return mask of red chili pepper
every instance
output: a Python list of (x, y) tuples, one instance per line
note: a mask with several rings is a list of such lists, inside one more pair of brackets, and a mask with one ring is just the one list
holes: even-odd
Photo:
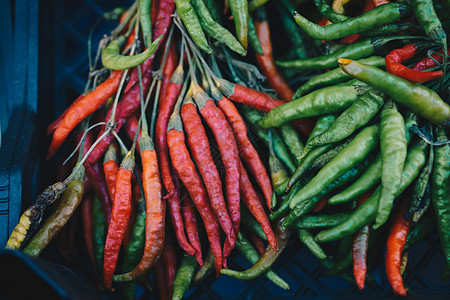
[(96, 259), (95, 261), (94, 247), (93, 242), (94, 244), (93, 233), (93, 220), (92, 215), (93, 199), (91, 193), (85, 189), (85, 197), (81, 205), (83, 225), (83, 232), (86, 249), (93, 269), (94, 278), (98, 278), (97, 276)]
[(188, 193), (184, 193), (181, 201), (182, 205), (181, 211), (182, 211), (186, 233), (189, 241), (195, 250), (195, 257), (201, 267), (203, 264), (202, 255), (201, 244), (199, 236), (198, 227), (197, 217), (195, 209), (194, 204)]
[[(171, 81), (171, 77), (177, 67), (178, 56), (176, 51), (177, 51), (176, 45), (175, 43), (171, 43), (164, 66), (162, 72), (163, 79), (162, 79), (160, 91), (160, 96), (161, 102), (165, 102), (166, 100), (166, 96), (168, 91), (167, 87)], [(163, 55), (161, 59), (163, 59)], [(162, 103), (159, 104), (162, 105)]]
[(116, 149), (114, 144), (113, 144), (109, 146), (104, 158), (103, 166), (103, 170), (105, 175), (105, 178), (112, 201), (114, 197), (115, 188), (115, 184), (117, 176), (117, 173), (119, 169), (119, 163), (118, 161)]
[(171, 234), (166, 234), (165, 241), (161, 258), (159, 261), (163, 262), (165, 267), (165, 272), (167, 276), (167, 283), (168, 293), (169, 299), (172, 299), (173, 290), (173, 286), (176, 275), (178, 268), (178, 259), (176, 251), (176, 246), (174, 242)]
[(254, 22), (255, 28), (263, 50), (264, 55), (255, 54), (257, 63), (260, 68), (262, 73), (266, 76), (267, 81), (270, 87), (272, 87), (276, 91), (280, 98), (286, 101), (291, 101), (294, 94), (294, 92), (278, 71), (273, 58), (272, 47), (269, 24), (267, 20), (259, 20)]
[(241, 168), (241, 173), (240, 182), (241, 188), (242, 200), (252, 214), (255, 218), (261, 225), (262, 229), (267, 237), (269, 243), (274, 250), (277, 251), (277, 247), (276, 238), (270, 224), (270, 222), (258, 197), (255, 191), (244, 167), (241, 162), (240, 166)]
[(190, 156), (189, 151), (185, 144), (185, 139), (180, 115), (180, 108), (182, 97), (180, 97), (176, 107), (169, 121), (167, 132), (167, 142), (173, 167), (177, 172), (179, 177), (188, 191), (197, 208), (202, 218), (207, 234), (212, 252), (214, 256), (216, 270), (217, 274), (221, 268), (223, 263), (222, 256), (219, 227), (216, 216), (214, 214), (209, 203), (206, 190), (193, 162)]
[(153, 0), (152, 3), (151, 16), (152, 22), (152, 26), (154, 26), (156, 22), (157, 15), (159, 10), (160, 2), (160, 0)]
[[(125, 126), (125, 130), (127, 135), (131, 141), (133, 141), (135, 136), (139, 121), (137, 116), (136, 115), (132, 115), (126, 123)], [(137, 142), (139, 142), (139, 141), (141, 137), (141, 131), (139, 131), (138, 135)], [(140, 152), (139, 143), (136, 144), (136, 149)]]
[(194, 81), (193, 90), (193, 96), (203, 118), (206, 122), (213, 133), (221, 155), (221, 159), (225, 168), (225, 178), (226, 196), (229, 215), (231, 219), (235, 235), (230, 235), (226, 232), (228, 238), (225, 241), (223, 254), (225, 263), (228, 256), (234, 247), (239, 230), (240, 224), (240, 188), (239, 184), (240, 176), (240, 163), (238, 147), (232, 130), (223, 112), (215, 105), (214, 100), (209, 97)]
[[(87, 178), (100, 202), (103, 212), (105, 216), (105, 220), (109, 223), (111, 215), (112, 203), (112, 198), (110, 195), (101, 164), (98, 162), (90, 166), (85, 166), (85, 173)], [(94, 142), (94, 133), (90, 130), (86, 135), (84, 143), (83, 153), (87, 152)], [(77, 142), (81, 142), (82, 134), (77, 134)]]
[[(352, 250), (353, 268), (353, 272), (357, 285), (360, 290), (364, 289), (366, 273), (367, 271), (367, 257), (369, 237), (369, 228), (370, 227), (366, 226), (353, 235), (352, 240)], [(359, 197), (357, 203), (357, 208), (368, 199), (373, 194), (373, 189), (370, 190)]]
[(435, 71), (423, 72), (415, 71), (401, 64), (402, 62), (415, 56), (417, 51), (417, 46), (414, 44), (408, 44), (402, 48), (396, 49), (392, 51), (387, 55), (385, 59), (386, 63), (386, 69), (388, 72), (412, 82), (424, 82), (439, 78), (444, 74), (440, 71)]
[[(436, 53), (430, 56), (435, 59), (434, 60), (429, 57), (427, 57), (421, 60), (412, 67), (412, 70), (417, 71), (423, 71), (430, 68), (435, 67), (438, 65), (436, 61), (440, 64), (444, 63), (443, 62), (443, 51), (441, 50)], [(448, 50), (448, 55), (450, 55), (450, 50)]]
[(219, 106), (226, 116), (226, 117), (232, 128), (238, 147), (240, 156), (253, 175), (263, 194), (267, 204), (267, 207), (270, 207), (271, 199), (273, 192), (271, 181), (266, 169), (257, 151), (247, 136), (247, 127), (242, 117), (232, 102), (224, 96), (218, 103)]
[(63, 113), (65, 115), (60, 124), (53, 133), (52, 141), (47, 154), (47, 160), (51, 158), (59, 148), (73, 129), (83, 120), (89, 115), (105, 104), (108, 99), (117, 92), (121, 79), (123, 71), (113, 71), (107, 80), (102, 83), (94, 90), (74, 105), (70, 107)]
[(253, 245), (260, 255), (262, 255), (265, 251), (266, 246), (265, 245), (263, 240), (255, 234), (251, 233), (247, 234), (248, 238), (249, 238)]
[(171, 169), (169, 174), (173, 180), (174, 188), (172, 196), (168, 200), (169, 205), (169, 209), (171, 220), (179, 246), (187, 253), (194, 256), (196, 253), (196, 249), (188, 241), (186, 237), (185, 228), (181, 211), (181, 202), (180, 195), (181, 183), (179, 178), (175, 170)]
[(46, 134), (49, 135), (53, 134), (57, 127), (59, 127), (63, 120), (69, 110), (73, 107), (85, 97), (85, 95), (80, 95), (63, 113), (59, 116), (57, 120), (56, 120), (47, 127)]
[[(122, 245), (123, 243), (123, 247), (127, 247), (133, 230), (136, 219), (137, 212), (136, 207), (136, 201), (133, 199), (137, 198), (133, 195), (134, 193), (132, 192), (132, 197), (130, 215), (123, 238)], [(133, 191), (137, 190), (133, 187)], [(114, 203), (114, 199), (113, 197), (113, 201)], [(133, 178), (132, 181), (133, 183)]]
[(385, 265), (387, 277), (389, 282), (396, 293), (404, 297), (406, 296), (407, 292), (404, 286), (400, 270), (402, 259), (402, 253), (405, 246), (411, 223), (410, 220), (405, 220), (403, 216), (409, 205), (407, 199), (402, 199), (402, 200), (397, 207), (393, 225), (392, 226), (387, 240), (386, 251)]
[(112, 278), (115, 270), (120, 249), (131, 212), (131, 204), (132, 190), (131, 186), (132, 170), (134, 167), (134, 156), (130, 151), (122, 161), (117, 176), (115, 192), (115, 195), (111, 217), (105, 242), (103, 269), (103, 277), (105, 286), (111, 290)]
[[(206, 132), (201, 119), (197, 112), (197, 108), (193, 103), (191, 98), (187, 98), (183, 103), (181, 110), (181, 115), (185, 132), (187, 136), (187, 140), (194, 160), (200, 173), (206, 188), (211, 204), (212, 209), (217, 217), (222, 228), (226, 235), (230, 245), (235, 243), (236, 235), (233, 227), (233, 223), (228, 212), (222, 188), (222, 184), (219, 173), (212, 157), (210, 149), (210, 144), (206, 135)], [(201, 113), (205, 108), (200, 108)], [(226, 257), (224, 250), (224, 259)]]
[(169, 280), (166, 267), (164, 262), (160, 259), (155, 263), (154, 272), (154, 278), (155, 278), (159, 296), (159, 300), (168, 300), (172, 299), (170, 292), (171, 291), (169, 287)]

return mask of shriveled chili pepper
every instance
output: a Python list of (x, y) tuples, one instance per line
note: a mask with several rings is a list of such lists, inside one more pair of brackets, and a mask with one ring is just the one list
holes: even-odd
[(211, 15), (205, 3), (201, 0), (193, 0), (191, 2), (194, 9), (199, 19), (200, 23), (207, 34), (217, 40), (218, 42), (223, 43), (229, 48), (240, 55), (245, 56), (247, 52), (233, 35), (233, 34), (224, 27), (215, 21)]
[[(260, 258), (260, 256), (256, 250), (251, 244), (249, 240), (240, 232), (238, 236), (238, 239), (236, 243), (236, 247), (249, 262), (253, 264), (257, 263)], [(290, 290), (290, 285), (286, 282), (273, 271), (270, 269), (264, 274), (268, 279), (276, 285), (285, 290)]]
[[(446, 261), (446, 269), (450, 269), (450, 238), (447, 230), (450, 228), (450, 207), (449, 203), (450, 187), (450, 144), (445, 145), (437, 146), (434, 147), (434, 161), (431, 180), (431, 195), (432, 201), (437, 218), (437, 222), (442, 251)], [(444, 129), (439, 129), (437, 133), (437, 141), (444, 141), (448, 140), (446, 135)]]
[[(369, 226), (365, 225), (367, 226), (364, 227), (352, 236), (352, 247), (353, 269), (353, 274), (358, 287), (360, 290), (364, 289), (365, 280), (366, 276), (367, 268), (367, 255), (369, 244)], [(371, 196), (372, 192), (367, 192), (359, 197), (357, 203), (358, 207)]]
[(222, 161), (225, 167), (225, 178), (226, 196), (228, 207), (228, 211), (231, 218), (235, 235), (233, 236), (226, 231), (228, 237), (225, 242), (224, 249), (224, 258), (228, 257), (234, 245), (237, 233), (239, 232), (240, 216), (240, 191), (239, 187), (240, 171), (240, 165), (239, 152), (233, 132), (223, 112), (215, 105), (214, 100), (207, 95), (198, 85), (194, 80), (193, 82), (193, 97), (202, 116), (213, 133), (221, 155)]
[(158, 290), (159, 298), (157, 299), (162, 300), (169, 300), (173, 297), (169, 294), (173, 294), (173, 283), (172, 284), (172, 290), (168, 288), (169, 283), (167, 271), (161, 258), (155, 263), (154, 270), (154, 280), (156, 281), (156, 285)]
[(377, 89), (382, 92), (387, 94), (400, 103), (409, 108), (422, 117), (438, 125), (445, 125), (450, 124), (450, 106), (444, 102), (436, 92), (422, 85), (415, 84), (374, 67), (365, 65), (349, 59), (339, 59), (339, 63), (341, 67), (345, 72)]
[(257, 63), (260, 68), (261, 72), (266, 76), (269, 86), (273, 88), (277, 93), (280, 98), (286, 101), (291, 101), (294, 93), (289, 85), (280, 74), (277, 69), (273, 58), (271, 37), (269, 25), (266, 14), (264, 8), (260, 8), (257, 12), (256, 17), (255, 27), (263, 50), (263, 55), (255, 54)]
[[(135, 135), (138, 129), (139, 121), (137, 116), (136, 115), (132, 115), (128, 120), (125, 125), (125, 129), (126, 133), (130, 140), (134, 140)], [(141, 137), (141, 131), (139, 130), (137, 139), (138, 143)], [(136, 148), (139, 152), (139, 146), (140, 145), (136, 144)], [(105, 155), (106, 157), (106, 152)]]
[(419, 47), (415, 44), (409, 44), (400, 49), (395, 49), (388, 54), (385, 58), (386, 64), (386, 71), (397, 76), (403, 78), (412, 82), (420, 82), (418, 83), (429, 81), (438, 78), (442, 77), (443, 73), (440, 71), (433, 71), (423, 72), (415, 71), (403, 65), (402, 66), (402, 62), (415, 56), (415, 55)]
[(211, 204), (213, 210), (218, 219), (222, 229), (225, 233), (230, 244), (234, 244), (236, 238), (236, 234), (234, 230), (232, 220), (226, 206), (222, 184), (219, 173), (212, 157), (210, 149), (210, 145), (204, 128), (202, 122), (192, 98), (186, 97), (181, 108), (181, 116), (188, 143), (194, 160), (197, 166), (206, 188)]
[(338, 112), (344, 110), (350, 106), (362, 93), (366, 91), (365, 87), (349, 86), (338, 87), (332, 86), (315, 91), (309, 94), (280, 106), (273, 109), (263, 118), (259, 121), (259, 125), (265, 128), (280, 126), (280, 125), (293, 120), (309, 117), (319, 116), (325, 114)]
[(57, 208), (46, 220), (39, 230), (33, 237), (26, 247), (22, 250), (25, 253), (32, 256), (39, 256), (40, 254), (48, 245), (68, 221), (75, 211), (82, 199), (84, 191), (84, 168), (81, 167), (67, 186), (60, 200), (59, 199)]
[[(166, 99), (166, 96), (169, 95), (169, 84), (172, 80), (172, 76), (177, 69), (179, 63), (177, 51), (177, 45), (172, 40), (166, 56), (166, 58), (162, 57), (160, 62), (164, 64), (162, 71), (162, 79), (160, 91), (160, 95), (159, 99), (161, 100), (158, 106), (158, 113), (164, 110), (160, 107), (166, 102), (172, 103), (173, 100), (170, 101)], [(181, 81), (179, 86), (181, 90)]]
[(241, 158), (254, 177), (262, 192), (266, 200), (266, 203), (270, 203), (272, 192), (272, 186), (266, 169), (261, 159), (259, 154), (248, 137), (246, 124), (236, 107), (230, 100), (223, 96), (218, 102), (218, 106), (222, 110), (231, 126), (236, 140), (239, 151), (239, 154)]
[(289, 205), (293, 208), (302, 201), (315, 196), (328, 185), (346, 172), (355, 165), (363, 161), (379, 142), (379, 126), (373, 125), (362, 130), (349, 144), (349, 145), (342, 150), (323, 168), (319, 172), (310, 182), (301, 189), (291, 201)]
[(100, 84), (97, 88), (82, 99), (75, 105), (68, 108), (61, 123), (54, 132), (51, 144), (48, 151), (47, 160), (51, 158), (63, 143), (69, 134), (81, 121), (94, 112), (104, 104), (105, 104), (108, 99), (117, 92), (123, 73), (122, 71), (113, 71), (107, 80)]
[(351, 34), (361, 33), (378, 26), (391, 23), (410, 13), (410, 7), (408, 3), (401, 2), (397, 3), (391, 3), (380, 6), (353, 18), (350, 18), (344, 21), (325, 26), (321, 26), (311, 22), (296, 12), (294, 12), (294, 17), (297, 23), (307, 34), (316, 39), (327, 40), (339, 39)]
[(348, 137), (355, 131), (366, 124), (378, 113), (384, 102), (383, 96), (373, 91), (369, 91), (360, 97), (346, 110), (339, 116), (329, 129), (320, 135), (313, 138), (309, 143), (311, 145), (317, 147), (325, 144), (337, 142)]
[[(359, 208), (355, 210), (347, 220), (339, 225), (329, 229), (319, 232), (314, 239), (319, 242), (327, 242), (340, 239), (345, 236), (352, 234), (356, 232), (375, 219), (378, 206), (378, 201), (381, 194), (381, 186), (379, 186), (372, 194), (370, 198), (365, 201)], [(411, 147), (408, 152), (403, 171), (401, 185), (395, 196), (400, 195), (412, 182), (417, 176), (420, 170), (424, 165), (426, 160), (424, 150), (425, 147), (424, 142), (420, 142), (420, 143)]]
[(315, 241), (313, 236), (308, 230), (304, 229), (300, 229), (298, 232), (299, 238), (300, 240), (311, 252), (315, 256), (320, 260), (323, 260), (327, 258), (327, 256), (319, 244)]
[(173, 290), (173, 286), (176, 275), (178, 268), (178, 259), (174, 241), (171, 235), (166, 233), (163, 251), (161, 257), (161, 259), (157, 261), (164, 264), (167, 277), (167, 282), (168, 294), (170, 300), (172, 298)]
[(290, 231), (288, 230), (286, 231), (281, 228), (280, 224), (276, 224), (274, 232), (277, 240), (277, 244), (278, 248), (277, 251), (268, 246), (265, 252), (258, 261), (251, 268), (244, 271), (238, 271), (227, 269), (221, 269), (220, 273), (241, 280), (248, 280), (256, 278), (260, 276), (266, 272), (272, 267), (276, 260), (286, 247), (290, 236)]
[[(298, 88), (293, 97), (295, 99), (296, 99), (306, 94), (317, 87), (321, 87), (328, 86), (344, 82), (352, 78), (351, 76), (347, 74), (339, 68), (337, 68), (322, 74), (317, 75), (312, 78)], [(371, 57), (359, 60), (358, 61), (365, 64), (372, 65), (377, 67), (381, 67), (385, 65), (385, 59), (381, 57), (377, 56), (371, 56)]]
[(277, 243), (271, 225), (262, 205), (258, 198), (256, 193), (252, 185), (245, 169), (241, 162), (241, 171), (240, 184), (241, 188), (242, 200), (248, 209), (252, 214), (261, 226), (263, 231), (266, 236), (269, 243), (274, 250), (278, 249), (277, 248)]
[(221, 251), (219, 226), (216, 217), (212, 211), (210, 204), (207, 197), (207, 193), (201, 178), (198, 174), (185, 144), (185, 140), (180, 113), (181, 104), (185, 96), (181, 94), (169, 120), (167, 128), (167, 142), (173, 167), (177, 172), (181, 180), (188, 191), (198, 210), (202, 218), (207, 234), (212, 252), (214, 256), (216, 271), (220, 270), (223, 264), (222, 249)]
[(108, 148), (107, 152), (105, 154), (103, 165), (103, 170), (105, 175), (105, 179), (108, 187), (109, 193), (112, 199), (113, 199), (115, 190), (115, 185), (117, 174), (119, 168), (119, 164), (115, 147), (114, 145), (110, 145)]
[(119, 252), (122, 241), (128, 222), (131, 210), (131, 197), (132, 193), (131, 184), (132, 171), (135, 164), (133, 152), (129, 152), (122, 161), (117, 175), (114, 202), (105, 243), (103, 270), (103, 277), (105, 285), (110, 290), (111, 286), (114, 270), (115, 272)]
[(184, 255), (182, 259), (178, 270), (176, 275), (173, 287), (173, 294), (172, 299), (174, 300), (176, 299), (181, 300), (184, 296), (188, 290), (194, 276), (194, 273), (197, 266), (196, 260), (191, 256)]
[(241, 207), (241, 211), (243, 222), (243, 227), (245, 227), (246, 231), (247, 231), (257, 236), (264, 241), (267, 242), (267, 237), (262, 228), (261, 224), (260, 224), (249, 210), (246, 205)]
[(375, 53), (375, 51), (387, 43), (391, 41), (407, 38), (407, 36), (400, 37), (398, 36), (391, 36), (389, 37), (377, 37), (363, 40), (346, 46), (331, 54), (312, 58), (302, 59), (290, 61), (277, 61), (276, 64), (282, 67), (306, 70), (316, 70), (321, 69), (334, 68), (338, 66), (337, 60), (343, 57), (353, 59), (360, 59), (371, 56)]
[(227, 0), (226, 2), (228, 3), (232, 14), (235, 25), (236, 33), (238, 39), (246, 51), (248, 47), (248, 29), (249, 17), (248, 4), (247, 0)]
[(68, 111), (85, 97), (85, 95), (80, 95), (59, 117), (47, 127), (46, 134), (48, 135), (52, 135), (57, 128), (59, 127), (62, 122)]
[(400, 270), (402, 258), (401, 257), (408, 235), (410, 228), (410, 220), (406, 220), (402, 217), (409, 207), (405, 197), (399, 204), (396, 209), (396, 213), (393, 225), (392, 225), (388, 239), (387, 238), (385, 265), (387, 278), (394, 291), (405, 298), (407, 292), (403, 285), (403, 281)]
[(175, 0), (176, 8), (177, 13), (183, 22), (186, 28), (196, 45), (201, 49), (210, 55), (212, 52), (212, 50), (208, 44), (206, 37), (203, 31), (202, 27), (196, 14), (195, 13), (190, 1), (184, 0)]
[(190, 196), (186, 193), (182, 198), (181, 212), (183, 216), (185, 227), (187, 237), (190, 243), (195, 250), (195, 257), (200, 265), (203, 265), (201, 244), (199, 234), (197, 217), (194, 205)]
[(261, 256), (265, 251), (265, 245), (264, 241), (255, 234), (254, 234), (250, 232), (248, 235), (248, 237), (252, 245)]
[(402, 178), (402, 172), (407, 153), (407, 145), (404, 120), (392, 99), (390, 99), (385, 104), (381, 112), (380, 131), (380, 146), (382, 162), (381, 179), (381, 184), (382, 188), (378, 206), (377, 216), (373, 227), (376, 229), (385, 223), (391, 211), (397, 190), (400, 186)]

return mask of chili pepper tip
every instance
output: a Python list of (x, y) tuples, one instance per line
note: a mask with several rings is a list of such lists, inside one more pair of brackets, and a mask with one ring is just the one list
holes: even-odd
[(338, 63), (342, 65), (347, 65), (351, 63), (353, 61), (350, 59), (340, 58), (339, 60), (338, 58)]

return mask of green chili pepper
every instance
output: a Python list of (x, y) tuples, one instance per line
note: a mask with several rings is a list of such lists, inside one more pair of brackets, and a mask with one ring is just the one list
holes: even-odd
[(438, 125), (450, 125), (450, 106), (443, 101), (436, 92), (422, 85), (416, 84), (381, 70), (375, 67), (366, 65), (347, 59), (339, 59), (339, 63), (341, 67), (345, 72), (362, 81), (368, 84), (374, 88), (388, 95), (405, 106), (409, 108), (422, 117)]
[(419, 242), (429, 233), (434, 226), (434, 222), (433, 218), (427, 217), (420, 219), (420, 220), (410, 231), (407, 238), (405, 246), (403, 252), (406, 252), (416, 245)]
[(172, 299), (177, 299), (181, 300), (184, 296), (188, 290), (194, 275), (195, 270), (198, 264), (194, 257), (189, 255), (184, 255), (182, 259), (174, 281), (173, 288), (173, 295)]
[(318, 116), (325, 114), (338, 112), (347, 109), (367, 88), (355, 86), (335, 87), (333, 86), (324, 88), (282, 105), (274, 108), (263, 118), (257, 123), (264, 128), (275, 127), (290, 121), (303, 118)]
[[(275, 189), (284, 182), (289, 179), (289, 176), (287, 172), (282, 163), (275, 154), (274, 149), (273, 141), (271, 133), (271, 131), (269, 131), (269, 141), (270, 139), (269, 148), (269, 165), (270, 173), (272, 184)], [(276, 205), (276, 197), (272, 197), (271, 206), (272, 210)]]
[(295, 227), (299, 229), (310, 229), (323, 228), (332, 227), (338, 225), (346, 220), (350, 216), (350, 212), (344, 212), (328, 215), (306, 215), (301, 218), (296, 224), (295, 222)]
[(223, 3), (222, 1), (210, 0), (205, 0), (205, 4), (206, 4), (210, 13), (213, 18), (217, 23), (221, 24), (221, 17), (223, 10)]
[(249, 19), (248, 38), (250, 44), (257, 54), (263, 56), (264, 54), (262, 47), (261, 42), (257, 34), (257, 32), (253, 21), (251, 17)]
[(144, 40), (144, 43), (146, 48), (150, 47), (152, 39), (152, 21), (151, 16), (152, 0), (139, 0), (138, 5), (139, 3), (139, 18), (142, 31)]
[(332, 54), (328, 55), (305, 59), (301, 59), (289, 61), (277, 61), (277, 65), (282, 67), (306, 70), (312, 70), (334, 68), (338, 66), (337, 60), (340, 58), (361, 59), (373, 55), (377, 49), (389, 42), (395, 40), (405, 40), (412, 37), (406, 36), (392, 36), (390, 37), (378, 37), (369, 39), (365, 39), (348, 45)]
[(438, 17), (434, 8), (433, 1), (429, 0), (411, 0), (411, 5), (418, 22), (425, 31), (428, 36), (437, 42), (441, 43), (443, 46), (447, 44), (447, 39), (446, 34)]
[[(100, 202), (97, 197), (94, 197), (93, 202), (93, 207), (92, 211), (93, 217), (93, 227), (94, 253), (96, 264), (96, 270), (103, 270), (104, 248), (105, 241), (107, 228), (106, 226), (106, 222), (104, 214), (102, 210)], [(98, 277), (96, 282), (103, 282), (101, 272), (97, 272)]]
[(142, 63), (152, 55), (157, 49), (159, 41), (163, 38), (163, 34), (161, 36), (154, 40), (148, 48), (144, 52), (130, 56), (124, 56), (120, 54), (120, 49), (126, 40), (126, 36), (120, 36), (109, 44), (102, 52), (102, 62), (104, 67), (108, 69), (119, 70), (123, 70), (133, 68)]
[(304, 183), (302, 180), (294, 184), (294, 185), (290, 190), (288, 194), (283, 201), (278, 209), (269, 215), (269, 219), (271, 220), (275, 220), (289, 213), (290, 208), (289, 207), (289, 203), (295, 194), (303, 187)]
[(284, 124), (279, 127), (279, 128), (283, 139), (293, 157), (295, 157), (297, 162), (296, 165), (298, 166), (300, 162), (299, 158), (301, 155), (303, 151), (304, 146), (297, 132), (292, 125), (288, 124)]
[(434, 156), (434, 150), (433, 145), (430, 145), (428, 160), (425, 166), (420, 173), (414, 185), (412, 193), (412, 199), (410, 207), (408, 213), (408, 215), (413, 223), (419, 222), (418, 221), (426, 211), (431, 203), (431, 200), (429, 196), (429, 179), (433, 168)]
[(271, 246), (269, 245), (264, 253), (258, 261), (251, 268), (244, 271), (238, 271), (227, 269), (221, 269), (219, 273), (241, 280), (248, 280), (256, 278), (267, 272), (273, 265), (277, 259), (286, 247), (289, 240), (290, 235), (290, 231), (284, 231), (278, 223), (275, 223), (274, 228), (274, 232), (276, 237), (277, 243), (278, 251), (273, 250)]
[(228, 1), (235, 25), (236, 33), (238, 39), (245, 50), (247, 50), (248, 44), (248, 33), (249, 17), (248, 4), (247, 0), (228, 0)]
[[(242, 113), (247, 122), (254, 131), (257, 136), (261, 138), (264, 143), (269, 147), (269, 132), (258, 125), (258, 121), (262, 118), (262, 114), (256, 110), (246, 107), (241, 109)], [(277, 156), (283, 163), (291, 174), (295, 169), (295, 164), (292, 159), (290, 155), (289, 151), (286, 145), (282, 139), (276, 131), (272, 130), (272, 135), (274, 150)]]
[(328, 194), (332, 191), (343, 186), (349, 182), (351, 182), (361, 174), (366, 168), (369, 160), (367, 158), (364, 162), (357, 165), (349, 170), (344, 174), (335, 180), (325, 188), (316, 195), (308, 199), (302, 201), (294, 207), (289, 214), (284, 220), (282, 224), (283, 228), (288, 228), (294, 226), (297, 221), (303, 216), (312, 210), (316, 203), (321, 200), (324, 196)]
[(307, 34), (316, 39), (323, 40), (330, 40), (339, 39), (351, 34), (356, 34), (364, 32), (372, 28), (393, 22), (410, 13), (410, 7), (408, 3), (402, 2), (390, 3), (383, 5), (381, 5), (358, 16), (353, 18), (349, 18), (344, 21), (325, 26), (318, 25), (310, 21), (296, 12), (294, 12), (294, 18), (296, 22)]
[(192, 287), (199, 285), (201, 283), (214, 272), (214, 257), (211, 251), (209, 251), (201, 267), (195, 275), (192, 281), (191, 286)]
[(313, 235), (308, 231), (304, 229), (299, 229), (298, 233), (300, 241), (310, 250), (312, 254), (318, 258), (320, 260), (324, 260), (328, 257), (327, 256), (321, 247), (317, 242), (315, 242)]
[(314, 2), (320, 13), (329, 20), (334, 23), (338, 23), (346, 21), (349, 17), (346, 16), (338, 13), (334, 11), (330, 5), (328, 4), (326, 0), (314, 0)]
[(394, 200), (401, 183), (402, 177), (402, 173), (407, 153), (407, 145), (404, 120), (402, 115), (398, 111), (393, 100), (388, 100), (385, 104), (381, 112), (380, 131), (380, 146), (382, 162), (381, 179), (381, 185), (382, 187), (377, 214), (374, 226), (375, 230), (385, 223), (389, 216), (393, 205)]
[(174, 0), (176, 5), (176, 9), (177, 13), (183, 22), (190, 36), (197, 46), (208, 54), (212, 54), (212, 50), (208, 44), (206, 38), (199, 21), (189, 0)]
[(373, 125), (365, 128), (340, 152), (322, 169), (318, 173), (315, 177), (296, 194), (289, 204), (292, 209), (302, 201), (314, 197), (335, 180), (346, 173), (351, 168), (364, 160), (369, 153), (378, 145), (379, 139), (379, 125)]
[(208, 10), (208, 9), (203, 0), (192, 0), (191, 3), (199, 19), (201, 25), (205, 32), (212, 37), (218, 41), (225, 44), (228, 47), (235, 52), (245, 57), (246, 52), (238, 40), (234, 37), (232, 33), (215, 21)]
[[(336, 84), (345, 82), (353, 78), (344, 72), (340, 68), (336, 68), (323, 74), (316, 75), (298, 88), (293, 97), (294, 100), (304, 95), (317, 87), (331, 86)], [(377, 56), (373, 56), (368, 58), (359, 60), (358, 61), (365, 64), (372, 65), (378, 67), (385, 67), (385, 58)]]
[(80, 167), (73, 180), (68, 183), (67, 187), (59, 201), (56, 210), (47, 218), (45, 222), (23, 250), (24, 253), (33, 256), (39, 256), (40, 254), (49, 244), (65, 225), (73, 214), (78, 206), (81, 202), (84, 192), (84, 167)]
[(329, 129), (320, 135), (315, 137), (310, 141), (310, 145), (316, 147), (326, 144), (338, 142), (352, 134), (356, 130), (365, 125), (375, 116), (382, 106), (384, 101), (383, 97), (374, 91), (369, 91), (359, 98), (347, 109), (340, 115)]
[(257, 10), (259, 8), (263, 6), (269, 1), (267, 0), (251, 0), (249, 4), (248, 3), (248, 8), (249, 12), (253, 12)]
[[(354, 211), (348, 219), (339, 225), (329, 229), (319, 232), (314, 239), (319, 242), (328, 242), (341, 239), (342, 237), (350, 235), (356, 232), (374, 220), (375, 220), (382, 188), (379, 186), (373, 193), (359, 208)], [(413, 181), (417, 176), (420, 170), (424, 165), (426, 160), (424, 150), (425, 146), (424, 141), (411, 147), (408, 152), (402, 175), (401, 185), (396, 194), (395, 197), (399, 196)]]
[[(236, 242), (236, 247), (249, 262), (253, 264), (257, 263), (260, 258), (260, 256), (256, 250), (251, 244), (249, 240), (240, 232), (238, 234), (238, 238)], [(285, 290), (290, 290), (289, 284), (287, 283), (273, 271), (270, 268), (265, 275), (268, 279), (276, 285)]]
[[(450, 237), (449, 233), (450, 227), (450, 147), (449, 143), (444, 145), (434, 147), (434, 162), (431, 180), (431, 195), (432, 201), (436, 215), (439, 235), (443, 252), (447, 265), (447, 271), (450, 267)], [(437, 133), (437, 141), (446, 141), (448, 140), (446, 135), (444, 129), (439, 129)]]
[(104, 13), (103, 16), (104, 19), (108, 21), (118, 21), (122, 15), (126, 12), (126, 9), (122, 7), (117, 7), (112, 10)]

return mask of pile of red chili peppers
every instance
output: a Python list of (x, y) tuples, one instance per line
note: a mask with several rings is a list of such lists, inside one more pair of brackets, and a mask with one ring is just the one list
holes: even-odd
[[(383, 255), (387, 279), (396, 295), (407, 296), (408, 290), (401, 274), (407, 270), (408, 253), (436, 224), (446, 264), (442, 271), (444, 281), (450, 276), (450, 175), (450, 82), (448, 56), (449, 3), (443, 0), (380, 1), (318, 0), (311, 1), (209, 0), (138, 0), (127, 9), (119, 8), (102, 16), (105, 21), (118, 21), (117, 27), (100, 41), (95, 60), (89, 52), (89, 78), (84, 91), (47, 130), (50, 142), (47, 158), (61, 165), (57, 182), (43, 191), (21, 217), (5, 246), (35, 256), (40, 255), (55, 237), (60, 240), (60, 249), (64, 257), (71, 258), (77, 218), (83, 221), (82, 234), (99, 290), (119, 288), (125, 299), (134, 299), (137, 285), (162, 299), (182, 299), (188, 290), (212, 276), (224, 275), (245, 281), (264, 276), (282, 289), (290, 289), (289, 284), (271, 269), (285, 248), (304, 244), (327, 270), (327, 276), (338, 275), (362, 289), (373, 280), (371, 273), (379, 257)], [(231, 270), (227, 263), (236, 253), (243, 255), (253, 266), (246, 270)], [(62, 165), (56, 152), (65, 146), (74, 151)], [(273, 8), (279, 15), (270, 19), (265, 12)], [(286, 38), (283, 46), (272, 42)], [(151, 278), (158, 290), (152, 289)]]

